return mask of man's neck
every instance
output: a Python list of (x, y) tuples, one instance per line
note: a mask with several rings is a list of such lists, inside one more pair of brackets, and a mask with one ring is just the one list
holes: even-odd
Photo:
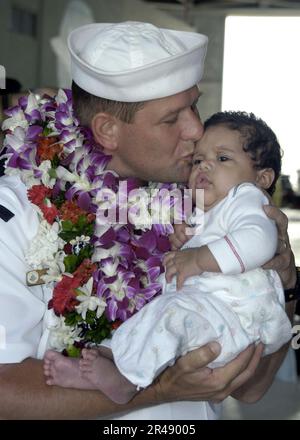
[(119, 175), (121, 179), (127, 179), (132, 178), (136, 179), (139, 182), (140, 186), (144, 186), (148, 183), (147, 182), (133, 175), (130, 171), (125, 169), (124, 167), (116, 157), (112, 157), (106, 167), (106, 170), (110, 170), (113, 171)]

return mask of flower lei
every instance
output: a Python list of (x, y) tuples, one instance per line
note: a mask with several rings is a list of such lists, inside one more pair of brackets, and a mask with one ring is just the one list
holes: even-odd
[[(107, 224), (98, 216), (113, 205), (119, 216), (122, 206), (122, 198), (110, 197), (119, 191), (121, 179), (112, 171), (105, 170), (110, 158), (104, 154), (88, 129), (79, 126), (78, 120), (73, 116), (71, 94), (69, 90), (60, 90), (55, 98), (44, 95), (41, 99), (32, 94), (20, 98), (19, 105), (10, 109), (6, 112), (9, 117), (3, 122), (2, 128), (7, 133), (4, 141), (6, 164), (5, 175), (18, 175), (27, 188), (28, 198), (38, 212), (40, 223), (37, 235), (31, 243), (25, 259), (30, 267), (39, 273), (43, 282), (50, 283), (53, 288), (53, 295), (48, 305), (57, 317), (56, 325), (50, 330), (50, 344), (59, 351), (65, 350), (70, 356), (77, 356), (82, 347), (100, 343), (104, 339), (111, 336), (113, 330), (161, 292), (161, 285), (157, 279), (164, 270), (161, 263), (162, 255), (170, 249), (167, 234), (173, 231), (170, 221), (164, 224), (152, 224), (151, 215), (160, 202), (159, 190), (176, 191), (177, 186), (173, 184), (150, 184), (142, 190), (157, 190), (150, 206), (147, 196), (137, 207), (136, 200), (128, 203), (133, 208), (125, 224)], [(131, 191), (140, 187), (135, 179), (127, 179), (123, 197), (129, 196)], [(137, 210), (141, 215), (139, 221), (135, 222)]]

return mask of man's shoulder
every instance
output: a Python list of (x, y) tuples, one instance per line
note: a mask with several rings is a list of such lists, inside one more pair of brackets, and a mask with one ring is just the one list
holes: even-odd
[(9, 201), (9, 197), (15, 198), (15, 197), (21, 201), (25, 201), (29, 203), (27, 196), (27, 189), (26, 187), (18, 176), (6, 176), (6, 175), (0, 177), (0, 202), (4, 199), (8, 199)]
[(27, 197), (27, 189), (18, 176), (2, 176), (0, 179), (0, 205), (6, 209), (10, 211), (15, 215), (22, 215), (27, 211), (32, 209), (31, 205)]
[(19, 188), (23, 188), (26, 190), (25, 186), (22, 182), (18, 175), (4, 175), (0, 177), (0, 190), (2, 190), (4, 188), (13, 188), (11, 189)]

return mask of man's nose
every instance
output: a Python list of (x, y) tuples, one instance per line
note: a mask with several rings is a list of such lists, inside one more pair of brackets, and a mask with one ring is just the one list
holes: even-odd
[(189, 109), (187, 114), (186, 117), (183, 122), (182, 137), (183, 140), (188, 141), (197, 142), (202, 137), (204, 130), (204, 128), (201, 120), (198, 114), (197, 114), (191, 109)]

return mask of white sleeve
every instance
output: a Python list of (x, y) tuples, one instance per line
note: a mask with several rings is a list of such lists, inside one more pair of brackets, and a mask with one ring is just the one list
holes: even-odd
[(43, 291), (40, 286), (28, 287), (25, 282), (27, 267), (25, 263), (24, 255), (30, 241), (36, 233), (38, 224), (37, 215), (27, 200), (25, 187), (14, 177), (1, 177), (0, 192), (0, 204), (15, 215), (8, 221), (0, 220), (0, 349), (0, 363), (17, 363), (28, 357), (36, 357), (37, 350), (42, 331), (42, 321), (46, 306), (43, 300)]
[(277, 229), (274, 221), (268, 218), (263, 210), (263, 206), (269, 203), (267, 197), (257, 188), (251, 184), (243, 184), (230, 191), (227, 202), (224, 207), (222, 220), (226, 235), (220, 239), (207, 245), (214, 256), (222, 272), (226, 274), (235, 274), (254, 269), (261, 266), (268, 261), (274, 256), (277, 245)]

